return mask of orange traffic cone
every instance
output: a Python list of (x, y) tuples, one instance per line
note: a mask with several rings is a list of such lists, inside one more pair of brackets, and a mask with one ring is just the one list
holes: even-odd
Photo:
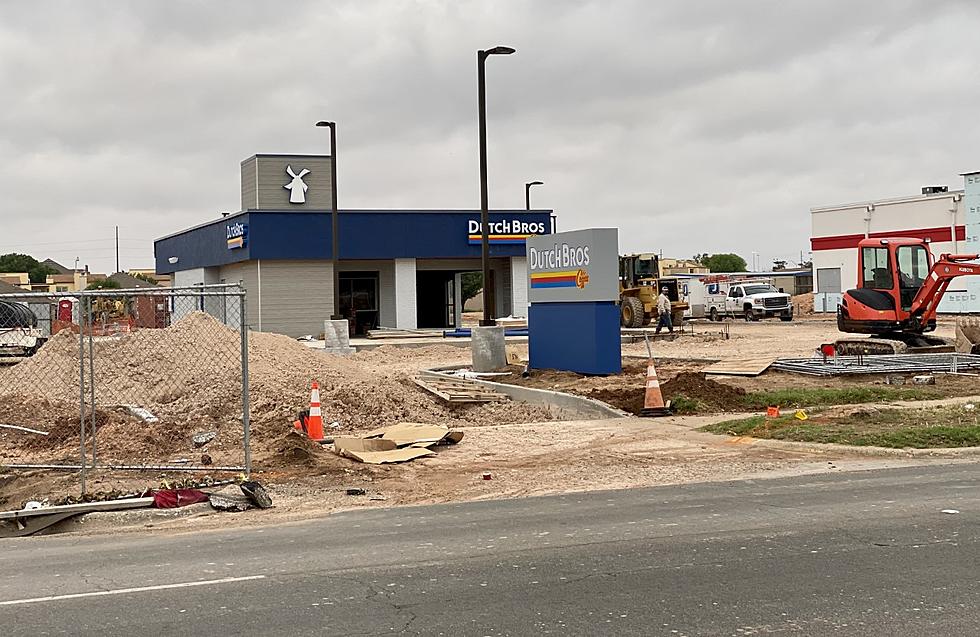
[(653, 360), (651, 357), (648, 362), (644, 403), (640, 415), (644, 417), (661, 416), (666, 416), (671, 414), (669, 403), (665, 404)]
[(310, 411), (309, 416), (306, 422), (306, 429), (308, 437), (312, 440), (318, 441), (323, 439), (323, 425), (321, 411), (321, 407), (318, 382), (314, 380), (311, 386)]

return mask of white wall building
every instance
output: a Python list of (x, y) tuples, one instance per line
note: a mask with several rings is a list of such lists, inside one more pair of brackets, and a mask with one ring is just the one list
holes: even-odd
[[(980, 220), (980, 173), (966, 173), (965, 177), (966, 187), (959, 191), (937, 186), (923, 188), (920, 195), (811, 208), (811, 243), (814, 278), (815, 311), (835, 312), (843, 291), (857, 287), (857, 244), (863, 238), (916, 237), (930, 240), (932, 252), (935, 258), (944, 253), (973, 253), (979, 250), (977, 231), (968, 232), (969, 227), (976, 227)], [(950, 313), (980, 312), (980, 282), (970, 280), (979, 277), (963, 277), (952, 282), (938, 310)]]

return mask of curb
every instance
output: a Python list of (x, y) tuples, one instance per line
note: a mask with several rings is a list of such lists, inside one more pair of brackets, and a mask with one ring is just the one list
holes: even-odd
[[(748, 436), (727, 436), (727, 443), (736, 445), (741, 444), (787, 451), (800, 451), (814, 453), (827, 453), (859, 455), (874, 457), (931, 458), (967, 458), (980, 457), (980, 447), (938, 448), (892, 448), (869, 446), (856, 446), (833, 443), (814, 443), (787, 441), (759, 438)], [(724, 434), (711, 434), (707, 432), (700, 432), (720, 436)]]
[[(493, 389), (508, 396), (515, 401), (545, 406), (560, 416), (573, 416), (575, 420), (611, 419), (632, 417), (632, 414), (622, 411), (596, 399), (555, 391), (494, 382), (480, 379), (466, 379), (472, 382)], [(458, 378), (446, 372), (467, 367), (469, 365), (457, 365), (424, 370), (420, 373), (423, 377), (427, 375), (442, 378)]]

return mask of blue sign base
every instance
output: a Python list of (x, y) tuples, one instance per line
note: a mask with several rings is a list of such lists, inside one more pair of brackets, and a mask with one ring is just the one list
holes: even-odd
[(616, 302), (557, 302), (531, 303), (528, 314), (529, 366), (533, 369), (556, 369), (596, 375), (619, 374), (622, 370), (621, 360), (620, 313)]

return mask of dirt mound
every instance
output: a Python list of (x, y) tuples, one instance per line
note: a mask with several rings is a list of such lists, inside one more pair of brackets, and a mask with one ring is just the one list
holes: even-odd
[[(105, 418), (98, 438), (109, 459), (157, 461), (165, 459), (162, 454), (201, 453), (189, 445), (194, 432), (213, 430), (218, 435), (206, 450), (217, 463), (240, 456), (241, 406), (240, 335), (207, 313), (195, 312), (166, 329), (148, 329), (114, 338), (97, 338), (94, 343), (96, 401)], [(256, 458), (281, 455), (306, 464), (319, 449), (296, 450), (282, 441), (297, 413), (309, 405), (311, 379), (319, 380), (323, 416), (328, 435), (380, 427), (401, 421), (430, 422), (453, 426), (514, 423), (552, 420), (547, 409), (515, 403), (469, 406), (449, 405), (418, 389), (409, 379), (417, 369), (407, 362), (418, 356), (431, 357), (439, 352), (410, 352), (387, 347), (350, 357), (331, 356), (282, 335), (253, 332), (249, 336), (250, 416)], [(72, 424), (64, 429), (77, 431), (78, 379), (78, 336), (63, 331), (50, 340), (33, 358), (0, 371), (0, 405), (30, 412), (15, 423), (46, 430), (58, 418)], [(161, 422), (150, 425), (116, 412), (114, 405), (138, 405), (151, 411)], [(72, 435), (62, 444), (50, 437), (49, 446), (67, 451), (69, 442), (77, 447), (77, 436)], [(58, 417), (50, 417), (44, 406), (57, 405)], [(448, 346), (439, 346), (458, 358), (461, 350)], [(385, 365), (390, 356), (402, 365)]]
[(791, 301), (796, 313), (799, 315), (810, 315), (814, 314), (814, 297), (813, 293), (805, 293), (797, 295), (791, 297)]
[(682, 372), (661, 386), (665, 399), (675, 401), (682, 397), (697, 401), (706, 407), (720, 411), (739, 411), (744, 409), (744, 403), (743, 398), (746, 393), (744, 389), (722, 383), (706, 378), (704, 374), (699, 372)]
[(604, 388), (591, 390), (587, 395), (587, 397), (599, 400), (619, 409), (635, 415), (639, 415), (643, 409), (645, 396), (645, 389), (642, 387), (623, 387), (621, 388)]

